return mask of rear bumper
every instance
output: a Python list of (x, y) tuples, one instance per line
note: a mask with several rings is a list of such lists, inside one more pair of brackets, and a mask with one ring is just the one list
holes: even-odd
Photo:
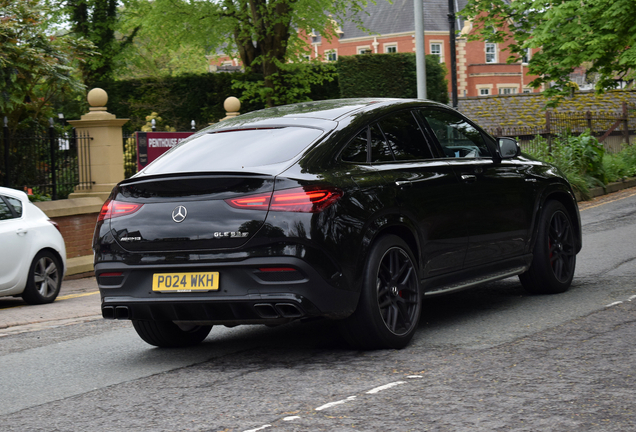
[[(170, 266), (147, 265), (137, 266), (105, 262), (94, 265), (102, 301), (102, 315), (108, 319), (188, 321), (209, 324), (225, 324), (229, 325), (269, 323), (273, 324), (308, 317), (325, 317), (337, 319), (347, 317), (355, 310), (359, 293), (339, 288), (344, 285), (341, 274), (334, 274), (330, 280), (325, 280), (309, 265), (301, 259), (292, 257), (248, 258), (238, 263), (183, 264)], [(152, 287), (153, 273), (174, 273), (212, 271), (219, 272), (219, 290), (211, 292), (153, 292)], [(262, 272), (260, 268), (294, 268), (296, 272)]]

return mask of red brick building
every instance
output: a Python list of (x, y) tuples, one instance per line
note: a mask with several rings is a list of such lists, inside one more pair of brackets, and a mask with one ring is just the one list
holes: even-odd
[[(369, 4), (358, 17), (369, 32), (363, 32), (352, 22), (337, 22), (338, 38), (330, 41), (315, 32), (306, 36), (308, 44), (311, 48), (307, 57), (324, 61), (336, 61), (339, 56), (363, 54), (404, 52), (415, 52), (414, 9), (413, 0), (393, 0), (392, 4), (384, 0), (377, 0), (377, 4)], [(507, 64), (508, 53), (504, 44), (486, 43), (479, 41), (468, 41), (466, 36), (473, 31), (471, 22), (457, 18), (456, 28), (463, 31), (456, 39), (458, 97), (465, 97), (535, 92), (527, 85), (536, 77), (528, 75), (527, 64), (521, 61), (517, 63)], [(450, 95), (450, 54), (448, 14), (448, 0), (424, 0), (425, 53), (439, 56), (449, 70), (448, 78)], [(210, 58), (211, 70), (216, 70), (216, 66), (238, 66), (240, 61), (227, 57)], [(465, 6), (467, 0), (455, 0), (455, 7), (458, 12)]]

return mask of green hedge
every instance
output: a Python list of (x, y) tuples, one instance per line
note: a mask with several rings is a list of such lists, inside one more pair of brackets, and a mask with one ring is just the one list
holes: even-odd
[[(195, 120), (198, 129), (211, 122), (215, 122), (226, 116), (223, 103), (228, 96), (241, 97), (240, 91), (232, 88), (232, 80), (244, 80), (257, 81), (263, 77), (241, 73), (205, 73), (132, 80), (100, 82), (95, 85), (106, 90), (109, 96), (108, 111), (120, 118), (130, 118), (129, 122), (124, 126), (125, 132), (139, 131), (146, 123), (146, 117), (155, 112), (163, 119), (162, 123), (181, 131), (189, 130), (191, 121)], [(416, 98), (415, 54), (390, 54), (364, 55), (341, 57), (337, 62), (338, 80), (312, 86), (309, 99), (320, 100), (344, 97), (393, 97)], [(427, 56), (427, 87), (429, 99), (447, 103), (448, 98), (445, 67), (438, 62), (436, 56)], [(248, 112), (263, 108), (263, 104), (243, 101), (240, 112)]]
[[(391, 54), (380, 54), (345, 56), (339, 57), (337, 65), (341, 97), (345, 98), (354, 97), (382, 97), (417, 98), (416, 64), (415, 53), (393, 53)], [(426, 55), (427, 95), (428, 99), (448, 104), (448, 83), (445, 77), (447, 73), (445, 66), (440, 63), (438, 56)]]
[[(129, 118), (130, 120), (124, 127), (127, 132), (138, 131), (146, 122), (146, 117), (155, 112), (164, 119), (164, 123), (181, 131), (189, 130), (191, 121), (195, 120), (198, 129), (211, 122), (215, 122), (226, 115), (222, 104), (228, 96), (239, 96), (232, 88), (232, 82), (233, 78), (248, 79), (252, 77), (236, 73), (206, 73), (154, 78), (103, 82), (97, 83), (96, 87), (102, 88), (107, 91), (109, 97), (108, 110), (119, 118)], [(256, 104), (243, 103), (241, 109), (242, 113), (262, 108)]]

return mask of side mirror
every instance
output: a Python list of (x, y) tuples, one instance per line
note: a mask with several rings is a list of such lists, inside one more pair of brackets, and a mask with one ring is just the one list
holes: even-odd
[(512, 138), (506, 137), (498, 138), (499, 154), (502, 159), (517, 157), (520, 153), (520, 147), (516, 140)]

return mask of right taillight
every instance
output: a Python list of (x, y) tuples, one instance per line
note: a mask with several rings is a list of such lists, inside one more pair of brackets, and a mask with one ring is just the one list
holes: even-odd
[(316, 213), (322, 211), (343, 196), (343, 191), (334, 187), (326, 187), (308, 186), (296, 188), (276, 191), (272, 194), (261, 194), (245, 196), (240, 198), (234, 198), (225, 200), (229, 205), (235, 208), (244, 209)]
[(143, 205), (143, 204), (130, 203), (113, 200), (108, 199), (103, 205), (98, 217), (98, 221), (102, 221), (118, 217), (132, 214), (139, 210)]

